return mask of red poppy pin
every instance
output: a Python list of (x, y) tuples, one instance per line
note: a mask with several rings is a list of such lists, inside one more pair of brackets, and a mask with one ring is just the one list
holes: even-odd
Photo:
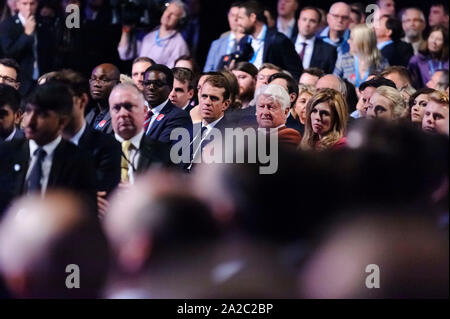
[(164, 114), (159, 114), (156, 119), (158, 121), (162, 120), (164, 118)]
[(106, 120), (103, 120), (98, 123), (98, 127), (103, 128), (103, 127), (106, 123)]
[(356, 76), (356, 74), (351, 74), (350, 77), (351, 80), (355, 80)]

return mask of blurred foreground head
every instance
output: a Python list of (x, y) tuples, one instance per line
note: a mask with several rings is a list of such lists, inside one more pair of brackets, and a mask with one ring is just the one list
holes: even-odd
[[(106, 271), (108, 267), (109, 253), (106, 241), (98, 221), (84, 212), (87, 208), (75, 197), (66, 193), (47, 193), (45, 200), (38, 196), (31, 196), (22, 198), (15, 202), (7, 212), (0, 226), (0, 270), (5, 279), (7, 286), (15, 297), (22, 298), (97, 298), (106, 278)], [(77, 265), (79, 272), (79, 288), (67, 288), (77, 282), (71, 274), (77, 275), (73, 267), (66, 268), (70, 265)]]
[(448, 298), (449, 280), (448, 274), (449, 258), (448, 236), (427, 219), (419, 218), (415, 216), (404, 216), (400, 217), (396, 214), (387, 214), (382, 215), (365, 215), (339, 223), (327, 232), (327, 236), (312, 255), (300, 272), (299, 281), (300, 297), (305, 298)]

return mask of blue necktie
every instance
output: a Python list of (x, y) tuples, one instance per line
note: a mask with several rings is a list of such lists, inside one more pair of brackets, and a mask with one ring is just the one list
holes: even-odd
[(28, 192), (40, 191), (41, 189), (42, 167), (42, 163), (47, 154), (43, 148), (38, 148), (33, 154), (37, 157), (33, 167), (30, 173), (27, 183), (27, 188)]

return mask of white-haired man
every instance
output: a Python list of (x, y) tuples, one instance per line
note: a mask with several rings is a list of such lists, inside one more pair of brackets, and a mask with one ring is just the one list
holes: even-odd
[(278, 134), (279, 144), (286, 145), (298, 146), (301, 140), (301, 136), (299, 132), (294, 129), (288, 128), (286, 126), (286, 121), (290, 108), (291, 103), (289, 95), (285, 88), (277, 84), (269, 84), (259, 88), (255, 94), (257, 103), (256, 104), (256, 116), (259, 129), (278, 129)]

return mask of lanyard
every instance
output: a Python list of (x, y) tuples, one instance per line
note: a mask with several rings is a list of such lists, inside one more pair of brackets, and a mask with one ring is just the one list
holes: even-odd
[(169, 38), (160, 38), (160, 31), (159, 28), (156, 34), (156, 45), (160, 47), (163, 47), (167, 45), (167, 42), (166, 44), (162, 43), (167, 39)]
[[(433, 64), (433, 60), (431, 59), (428, 60), (430, 70), (430, 74), (433, 75), (435, 73), (435, 69)], [(443, 68), (442, 61), (439, 61), (438, 66), (438, 70)]]
[(354, 58), (355, 79), (355, 86), (358, 88), (362, 82), (363, 82), (367, 79), (369, 74), (369, 70), (365, 70), (367, 71), (365, 72), (362, 80), (360, 77), (359, 67), (358, 60), (358, 56), (355, 55)]
[[(262, 34), (259, 41), (262, 42), (259, 48), (255, 51), (253, 56), (249, 62), (252, 63), (253, 63), (256, 61), (258, 54), (260, 51), (264, 46), (264, 40), (266, 35), (267, 29), (266, 25), (264, 25), (262, 30)], [(249, 43), (251, 43), (252, 39), (253, 38), (249, 37)]]
[(380, 44), (378, 48), (380, 51), (385, 47), (390, 44), (394, 42), (391, 40), (384, 42)]

